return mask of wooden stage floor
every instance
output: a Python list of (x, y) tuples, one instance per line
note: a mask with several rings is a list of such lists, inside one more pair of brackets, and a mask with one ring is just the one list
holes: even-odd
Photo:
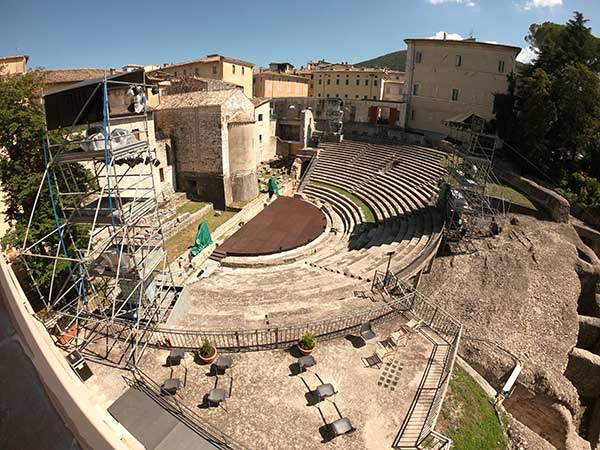
[(281, 196), (274, 201), (221, 245), (217, 251), (225, 253), (229, 256), (255, 256), (272, 254), (289, 250), (305, 245), (317, 238), (326, 229), (327, 221), (323, 212), (313, 204), (297, 198)]

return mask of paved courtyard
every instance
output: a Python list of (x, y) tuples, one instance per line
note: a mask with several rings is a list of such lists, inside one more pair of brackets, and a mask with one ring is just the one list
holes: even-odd
[[(375, 327), (377, 338), (358, 348), (359, 338), (344, 338), (320, 343), (313, 354), (318, 364), (300, 375), (296, 372), (296, 349), (232, 354), (234, 366), (224, 375), (216, 376), (209, 366), (199, 364), (189, 352), (180, 366), (166, 367), (167, 350), (147, 349), (140, 365), (141, 369), (159, 384), (171, 377), (179, 378), (186, 383), (178, 392), (185, 404), (196, 411), (202, 419), (251, 449), (311, 449), (323, 447), (357, 450), (390, 448), (398, 432), (419, 385), (432, 350), (432, 344), (421, 334), (417, 333), (407, 340), (406, 346), (397, 348), (379, 369), (365, 367), (360, 358), (372, 355), (377, 347), (376, 341), (386, 339), (392, 331), (400, 328), (404, 320), (397, 319)], [(357, 430), (354, 434), (329, 441), (325, 425), (339, 419), (340, 415), (350, 418)], [(220, 407), (207, 407), (205, 396), (215, 385), (230, 393), (230, 398)], [(338, 393), (333, 398), (317, 403), (311, 392), (321, 383), (332, 383)], [(116, 395), (115, 388), (107, 387)]]

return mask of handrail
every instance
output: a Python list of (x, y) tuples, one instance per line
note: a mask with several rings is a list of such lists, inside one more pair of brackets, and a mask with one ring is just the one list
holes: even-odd
[(186, 406), (176, 393), (172, 395), (166, 396), (161, 395), (161, 387), (138, 367), (134, 365), (131, 370), (138, 388), (146, 388), (145, 393), (151, 396), (159, 405), (172, 414), (192, 430), (217, 448), (223, 450), (247, 450), (248, 448), (235, 441), (229, 436), (225, 434), (217, 428), (203, 420), (197, 413), (190, 408)]

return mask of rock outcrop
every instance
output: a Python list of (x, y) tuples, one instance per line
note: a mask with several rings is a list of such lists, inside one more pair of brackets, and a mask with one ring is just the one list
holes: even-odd
[(423, 279), (421, 289), (436, 303), (444, 307), (462, 321), (465, 327), (460, 354), (496, 388), (500, 388), (518, 359), (525, 365), (513, 395), (505, 403), (507, 409), (513, 416), (556, 448), (569, 450), (590, 449), (589, 443), (577, 435), (573, 418), (579, 413), (580, 403), (577, 389), (565, 375), (569, 362), (569, 356), (577, 344), (578, 328), (578, 304), (582, 288), (580, 273), (583, 266), (586, 271), (594, 270), (595, 262), (571, 225), (540, 220), (519, 214), (517, 225), (511, 225), (508, 219), (502, 221), (503, 232), (497, 237), (473, 241), (474, 253), (437, 258), (431, 274)]

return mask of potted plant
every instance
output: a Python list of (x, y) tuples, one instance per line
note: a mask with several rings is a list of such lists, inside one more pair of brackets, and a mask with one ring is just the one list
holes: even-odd
[(198, 356), (201, 361), (205, 364), (209, 364), (213, 363), (217, 356), (217, 351), (215, 347), (211, 344), (207, 338), (204, 338), (201, 346), (198, 352)]
[(298, 348), (300, 352), (304, 355), (309, 355), (313, 351), (316, 346), (317, 342), (315, 335), (309, 331), (305, 331), (302, 337), (298, 342)]

